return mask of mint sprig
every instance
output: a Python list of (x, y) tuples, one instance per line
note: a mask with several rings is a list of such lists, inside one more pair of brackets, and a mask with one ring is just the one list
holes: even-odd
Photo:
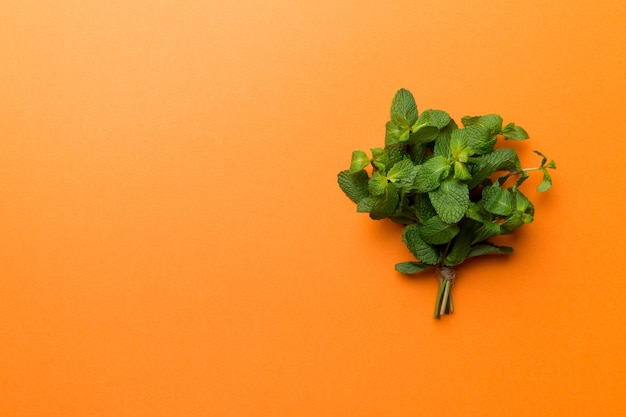
[(533, 171), (541, 171), (544, 177), (536, 190), (543, 193), (553, 186), (549, 171), (557, 168), (555, 162), (546, 158), (540, 151), (534, 152), (542, 158), (538, 167), (522, 168), (516, 150), (509, 148), (494, 149), (498, 140), (528, 140), (527, 131), (513, 123), (503, 124), (503, 119), (497, 114), (462, 117), (462, 128), (444, 111), (428, 109), (419, 114), (413, 95), (407, 89), (401, 89), (394, 96), (390, 112), (390, 119), (386, 124), (384, 148), (372, 148), (369, 154), (361, 150), (353, 151), (350, 167), (338, 174), (338, 183), (346, 195), (357, 204), (357, 212), (367, 212), (373, 220), (389, 219), (404, 226), (402, 239), (416, 260), (397, 263), (395, 269), (402, 274), (415, 274), (435, 268), (439, 281), (434, 318), (454, 312), (451, 290), (456, 274), (455, 268), (470, 258), (478, 256), (508, 254), (513, 251), (512, 247), (495, 245), (488, 240), (499, 235), (512, 233), (520, 227), (534, 220), (534, 207), (528, 198), (518, 189)]

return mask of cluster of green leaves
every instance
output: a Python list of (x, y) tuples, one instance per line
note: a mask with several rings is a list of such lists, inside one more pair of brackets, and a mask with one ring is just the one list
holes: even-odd
[(555, 163), (536, 151), (543, 158), (539, 167), (522, 169), (516, 150), (509, 148), (494, 148), (498, 139), (523, 140), (528, 138), (526, 131), (513, 123), (503, 124), (502, 118), (495, 114), (462, 118), (460, 127), (446, 112), (439, 110), (425, 110), (419, 114), (413, 95), (402, 88), (394, 96), (391, 107), (391, 118), (386, 124), (385, 147), (371, 149), (370, 154), (360, 150), (353, 151), (350, 168), (338, 173), (338, 183), (347, 196), (356, 203), (358, 212), (366, 212), (375, 220), (388, 219), (405, 225), (402, 239), (417, 260), (398, 263), (395, 270), (408, 274), (416, 273), (435, 267), (455, 267), (471, 257), (512, 252), (512, 247), (494, 245), (488, 239), (504, 234), (510, 234), (523, 225), (533, 221), (534, 211), (533, 203), (518, 189), (532, 170), (542, 170), (544, 177), (537, 190), (541, 192), (547, 191), (552, 184), (548, 169), (556, 169)]

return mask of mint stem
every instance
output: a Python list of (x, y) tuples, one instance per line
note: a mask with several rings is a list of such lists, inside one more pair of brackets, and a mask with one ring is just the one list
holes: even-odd
[(439, 285), (437, 294), (436, 299), (436, 303), (435, 307), (434, 316), (435, 319), (439, 319), (441, 313), (440, 312), (442, 297), (444, 290), (444, 280), (440, 278), (439, 281)]
[(437, 273), (439, 277), (439, 284), (434, 315), (434, 319), (439, 319), (441, 315), (453, 313), (454, 309), (452, 300), (451, 287), (455, 278), (455, 269), (448, 267), (437, 267)]
[(449, 301), (450, 291), (450, 281), (448, 280), (444, 280), (444, 283), (443, 302), (440, 309), (440, 315), (446, 314), (446, 311), (448, 311), (449, 304), (448, 299)]
[(517, 171), (513, 171), (508, 175), (519, 175), (525, 172), (540, 170), (544, 167), (538, 166), (540, 167), (526, 168)]

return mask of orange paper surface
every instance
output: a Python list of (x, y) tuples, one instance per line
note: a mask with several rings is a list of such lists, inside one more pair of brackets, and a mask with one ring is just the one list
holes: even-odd
[[(622, 129), (626, 100), (625, 7), (622, 1), (220, 1), (79, 1), (12, 0), (0, 2), (0, 415), (9, 417), (182, 416), (625, 416), (626, 330), (624, 253), (626, 149)], [(432, 320), (437, 283), (434, 273), (410, 279), (394, 272), (393, 264), (411, 259), (396, 224), (369, 220), (342, 194), (335, 175), (349, 166), (351, 150), (382, 146), (390, 101), (398, 88), (411, 89), (420, 109), (446, 109), (455, 118), (496, 112), (527, 129), (532, 139), (514, 144), (525, 166), (537, 165), (536, 148), (557, 161), (552, 191), (536, 194), (537, 174), (523, 186), (536, 207), (536, 220), (505, 240), (516, 248), (512, 255), (472, 261), (459, 268), (454, 289), (455, 314)]]

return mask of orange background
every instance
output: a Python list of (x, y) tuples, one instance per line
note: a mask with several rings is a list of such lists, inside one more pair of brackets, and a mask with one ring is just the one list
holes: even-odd
[[(624, 263), (626, 146), (622, 129), (626, 101), (625, 8), (623, 1), (336, 1), (194, 1), (138, 0), (90, 1), (2, 0), (0, 8), (0, 415), (9, 417), (174, 416), (625, 416), (626, 326)], [(527, 129), (532, 140), (515, 144), (526, 167), (539, 162), (531, 150), (539, 149), (558, 162), (553, 191), (536, 194), (537, 175), (524, 186), (537, 208), (536, 219), (510, 240), (517, 251), (511, 256), (472, 261), (460, 268), (454, 289), (455, 315), (431, 319), (437, 283), (433, 274), (410, 280), (393, 271), (394, 263), (411, 259), (397, 226), (360, 215), (336, 185), (336, 172), (348, 167), (352, 150), (382, 146), (389, 106), (396, 89), (411, 89), (420, 109), (441, 108), (455, 117), (495, 112)]]

